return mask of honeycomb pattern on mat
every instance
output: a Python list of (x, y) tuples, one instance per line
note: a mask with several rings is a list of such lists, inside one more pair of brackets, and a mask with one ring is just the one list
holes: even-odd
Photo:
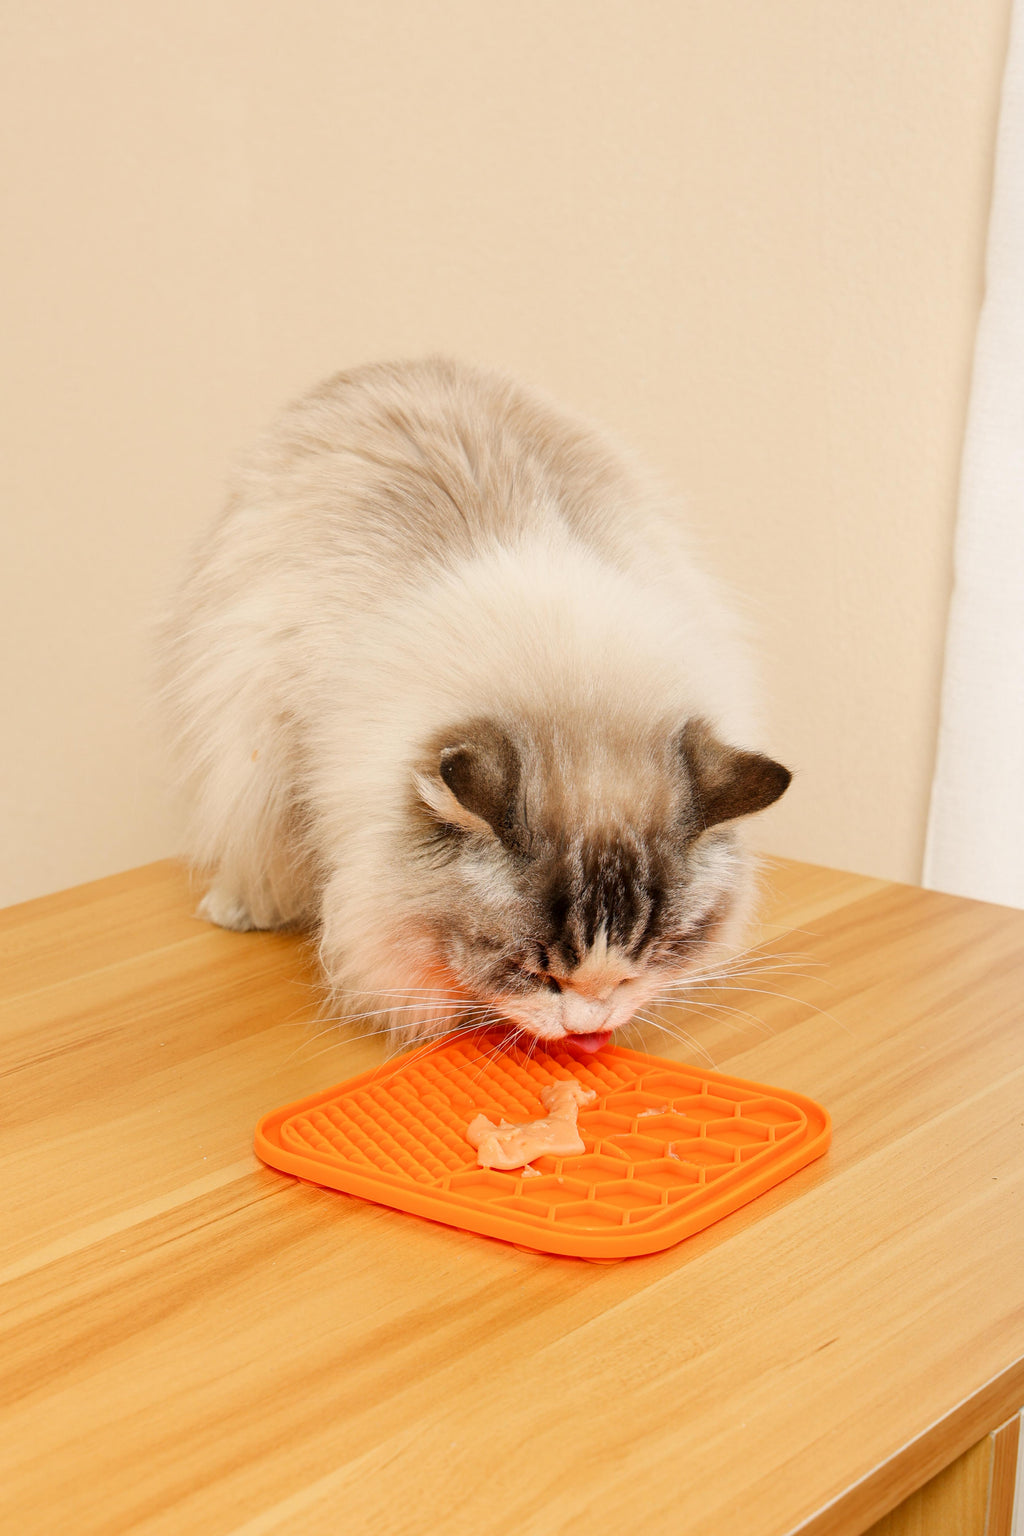
[[(592, 1232), (658, 1222), (705, 1198), (708, 1187), (746, 1168), (806, 1130), (806, 1117), (798, 1106), (759, 1090), (709, 1080), (700, 1072), (659, 1061), (654, 1069), (613, 1054), (580, 1060), (564, 1052), (548, 1051), (542, 1063), (521, 1054), (490, 1055), (494, 1041), (479, 1036), (454, 1042), (390, 1075), (340, 1093), (333, 1101), (289, 1118), (281, 1128), (282, 1144), (295, 1152), (332, 1157), (389, 1181), (433, 1188), (466, 1209), (488, 1209)], [(481, 1170), (464, 1131), (476, 1113), (522, 1122), (541, 1114), (539, 1089), (559, 1077), (572, 1077), (597, 1092), (596, 1101), (580, 1110), (579, 1123), (586, 1154), (565, 1158), (541, 1157), (527, 1170)]]

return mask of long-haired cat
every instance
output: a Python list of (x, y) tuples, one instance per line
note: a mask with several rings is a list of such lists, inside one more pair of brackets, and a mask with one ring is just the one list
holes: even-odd
[(405, 1041), (445, 1030), (460, 1020), (498, 1018), (533, 1036), (597, 1048), (642, 1005), (732, 943), (752, 881), (734, 823), (783, 794), (789, 771), (751, 748), (747, 651), (729, 608), (689, 554), (677, 509), (632, 461), (602, 435), (506, 377), (436, 358), (340, 373), (285, 411), (238, 476), (224, 513), (198, 551), (163, 632), (163, 688), (192, 810), (189, 853), (211, 878), (200, 914), (230, 929), (306, 925), (317, 933), (326, 979), (339, 1012), (382, 1015)]

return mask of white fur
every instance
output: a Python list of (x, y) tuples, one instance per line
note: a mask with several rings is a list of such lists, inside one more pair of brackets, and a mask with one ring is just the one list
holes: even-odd
[[(478, 715), (552, 720), (574, 745), (572, 795), (577, 816), (628, 819), (634, 787), (621, 757), (607, 750), (609, 724), (624, 738), (700, 713), (736, 742), (749, 744), (752, 734), (750, 661), (733, 614), (689, 552), (679, 510), (603, 437), (501, 377), (433, 361), (342, 376), (290, 409), (241, 473), (226, 512), (197, 555), (163, 631), (163, 690), (192, 806), (189, 854), (213, 879), (200, 913), (232, 929), (296, 922), (317, 926), (327, 978), (338, 991), (435, 988), (438, 1009), (457, 1005), (460, 990), (439, 973), (423, 921), (445, 899), (442, 882), (404, 857), (409, 797), (425, 742), (449, 725)], [(450, 499), (472, 493), (476, 509), (468, 538), (450, 536)], [(438, 814), (456, 817), (454, 798), (421, 771), (419, 791)], [(573, 1027), (585, 1028), (594, 1006), (573, 1000)], [(480, 877), (494, 898), (495, 870), (482, 864)]]

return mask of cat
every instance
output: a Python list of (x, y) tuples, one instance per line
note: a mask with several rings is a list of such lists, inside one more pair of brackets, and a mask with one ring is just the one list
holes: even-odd
[(751, 899), (753, 866), (734, 824), (778, 799), (791, 772), (748, 744), (753, 727), (751, 647), (732, 608), (690, 552), (679, 509), (624, 448), (531, 390), (497, 372), (431, 359), (360, 367), (333, 377), (287, 408), (238, 473), (222, 516), (198, 547), (161, 630), (161, 692), (190, 809), (189, 857), (211, 880), (198, 914), (231, 930), (304, 926), (316, 935), (330, 1003), (341, 1015), (378, 1018), (404, 1044), (475, 1021), (499, 1019), (523, 1035), (597, 1050), (642, 1007), (735, 944)]

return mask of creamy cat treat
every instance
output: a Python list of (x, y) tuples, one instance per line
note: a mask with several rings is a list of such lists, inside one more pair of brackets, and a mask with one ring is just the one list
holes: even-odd
[(596, 1098), (595, 1091), (585, 1089), (576, 1081), (569, 1079), (559, 1081), (541, 1089), (540, 1098), (548, 1114), (542, 1118), (518, 1124), (502, 1121), (496, 1125), (483, 1114), (477, 1116), (467, 1125), (466, 1136), (472, 1146), (476, 1147), (478, 1164), (482, 1167), (506, 1170), (524, 1166), (539, 1156), (568, 1156), (581, 1154), (586, 1150), (577, 1127), (578, 1108)]

